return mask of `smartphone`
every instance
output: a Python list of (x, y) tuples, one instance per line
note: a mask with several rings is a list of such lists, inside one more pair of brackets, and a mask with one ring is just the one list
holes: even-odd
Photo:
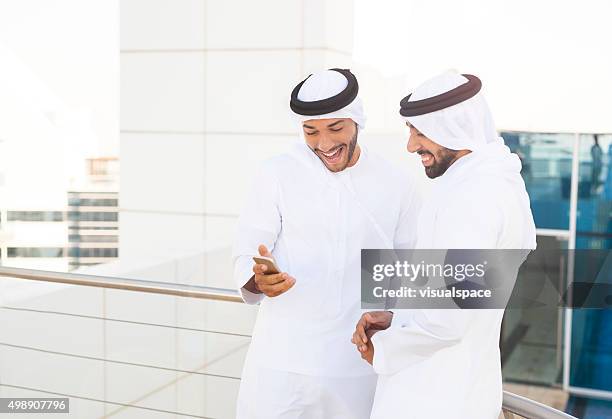
[(262, 264), (266, 266), (267, 268), (265, 272), (265, 274), (276, 274), (281, 272), (281, 271), (276, 264), (274, 260), (274, 259), (268, 257), (260, 256), (259, 256), (252, 257), (256, 264)]

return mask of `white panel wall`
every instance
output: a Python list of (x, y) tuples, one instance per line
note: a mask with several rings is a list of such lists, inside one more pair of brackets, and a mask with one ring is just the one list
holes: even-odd
[(201, 51), (177, 51), (162, 52), (154, 51), (139, 52), (126, 52), (121, 54), (121, 112), (120, 123), (122, 132), (144, 131), (149, 132), (176, 132), (181, 133), (202, 132), (204, 128), (204, 86), (205, 54)]
[(120, 12), (121, 26), (120, 46), (123, 51), (148, 50), (165, 50), (200, 49), (204, 48), (205, 32), (204, 18), (205, 14), (205, 1), (201, 0), (121, 0), (121, 8)]

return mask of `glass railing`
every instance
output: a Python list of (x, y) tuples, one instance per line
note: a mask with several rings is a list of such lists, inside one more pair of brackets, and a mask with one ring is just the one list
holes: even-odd
[[(0, 322), (3, 326), (0, 333), (0, 397), (67, 397), (70, 401), (70, 418), (114, 418), (164, 417), (233, 418), (242, 365), (249, 343), (256, 307), (236, 303), (241, 301), (237, 291), (223, 288), (126, 278), (4, 267), (0, 267)], [(547, 406), (506, 392), (504, 396), (504, 414), (506, 418), (520, 417), (538, 419), (572, 417)]]
[(0, 397), (69, 397), (70, 403), (70, 418), (157, 418), (178, 417), (233, 418), (243, 360), (249, 343), (256, 307), (233, 303), (241, 300), (235, 291), (200, 286), (112, 277), (40, 271), (2, 267), (0, 273)]

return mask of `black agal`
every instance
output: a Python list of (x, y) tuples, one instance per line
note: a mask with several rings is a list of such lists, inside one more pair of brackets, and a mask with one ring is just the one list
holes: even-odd
[(351, 73), (349, 69), (342, 69), (335, 68), (329, 69), (338, 72), (346, 77), (348, 83), (345, 89), (339, 93), (329, 98), (315, 101), (302, 101), (298, 99), (298, 94), (303, 84), (310, 76), (298, 84), (293, 90), (291, 95), (290, 104), (291, 109), (297, 114), (309, 116), (322, 115), (339, 110), (350, 104), (357, 96), (359, 90), (359, 86), (356, 77)]
[(447, 92), (425, 99), (413, 101), (409, 101), (411, 94), (403, 98), (400, 103), (400, 114), (405, 117), (417, 116), (441, 110), (465, 101), (473, 97), (481, 90), (482, 84), (480, 79), (474, 75), (466, 74), (461, 74), (469, 80), (465, 83)]

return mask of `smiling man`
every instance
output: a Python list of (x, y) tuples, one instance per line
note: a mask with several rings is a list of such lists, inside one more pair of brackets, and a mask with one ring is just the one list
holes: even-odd
[[(434, 182), (417, 221), (417, 249), (534, 249), (536, 245), (536, 231), (518, 156), (512, 153), (497, 134), (490, 111), (481, 90), (481, 82), (477, 77), (449, 71), (425, 82), (401, 101), (400, 113), (405, 119), (410, 131), (407, 150), (420, 156), (426, 174)], [(502, 387), (499, 340), (503, 309), (457, 309), (423, 309), (384, 311), (365, 313), (357, 324), (353, 340), (364, 359), (373, 365), (379, 377), (372, 415), (372, 419), (497, 419), (501, 409)]]
[[(307, 144), (317, 155), (329, 170), (333, 172), (339, 172), (347, 168), (354, 165), (359, 158), (360, 148), (357, 144), (357, 124), (350, 119), (342, 118), (343, 119), (323, 120), (313, 120), (303, 124), (304, 132)], [(320, 138), (325, 136), (319, 135), (322, 131), (329, 133), (328, 138), (333, 144), (329, 150), (324, 150), (320, 148)], [(348, 138), (350, 140), (347, 145), (345, 140)]]
[[(291, 95), (290, 106), (299, 121), (302, 139), (289, 152), (266, 161), (254, 180), (250, 195), (240, 216), (234, 250), (235, 280), (246, 303), (261, 303), (242, 376), (237, 409), (237, 418), (306, 418), (313, 419), (344, 418), (369, 418), (377, 378), (370, 365), (363, 362), (348, 340), (360, 315), (360, 253), (362, 248), (412, 247), (415, 243), (415, 229), (409, 221), (416, 217), (419, 203), (411, 184), (385, 160), (361, 146), (357, 138), (366, 123), (356, 78), (349, 70), (333, 69), (314, 73), (296, 86)], [(274, 259), (282, 272), (273, 274), (251, 260), (257, 253)]]

